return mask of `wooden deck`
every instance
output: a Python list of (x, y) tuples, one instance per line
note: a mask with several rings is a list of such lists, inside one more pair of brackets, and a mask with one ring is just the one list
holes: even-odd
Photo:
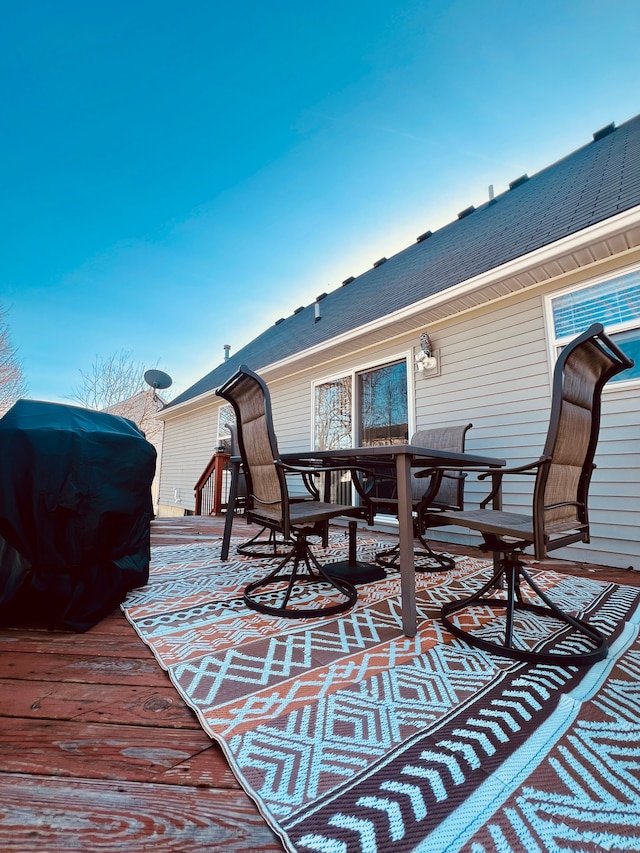
[[(84, 634), (20, 628), (0, 629), (0, 850), (28, 853), (107, 851), (208, 851), (277, 853), (283, 849), (229, 769), (220, 749), (202, 731), (193, 712), (182, 703), (167, 677), (119, 610)], [(153, 545), (198, 541), (222, 535), (222, 518), (157, 519), (152, 526)], [(640, 585), (640, 573), (551, 561), (555, 569), (585, 572), (629, 584)], [(459, 553), (475, 553), (469, 549), (456, 548)]]

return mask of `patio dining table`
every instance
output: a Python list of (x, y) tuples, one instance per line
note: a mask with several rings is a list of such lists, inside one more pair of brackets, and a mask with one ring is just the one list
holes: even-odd
[[(367, 468), (383, 464), (395, 467), (398, 504), (398, 528), (400, 556), (402, 622), (404, 635), (414, 637), (417, 632), (416, 599), (411, 488), (411, 468), (446, 470), (450, 468), (500, 468), (507, 464), (505, 460), (468, 453), (433, 449), (407, 444), (399, 444), (335, 449), (290, 452), (281, 454), (282, 461), (290, 465), (303, 464), (315, 464), (321, 470), (323, 466), (337, 466)], [(234, 503), (233, 497), (230, 493), (223, 549), (223, 560), (227, 556)], [(232, 458), (232, 467), (239, 471), (239, 459)], [(236, 477), (232, 476), (232, 490)]]

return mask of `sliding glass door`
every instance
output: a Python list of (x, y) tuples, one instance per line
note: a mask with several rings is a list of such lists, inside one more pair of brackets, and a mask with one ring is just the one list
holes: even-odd
[(317, 385), (315, 391), (314, 450), (326, 450), (353, 447), (352, 410), (352, 378), (351, 375)]
[[(314, 405), (315, 414), (314, 433), (314, 449), (323, 450), (357, 446), (400, 444), (408, 442), (408, 405), (406, 360), (403, 360), (351, 374), (316, 385)], [(353, 390), (355, 385), (356, 392), (355, 401)]]
[[(315, 417), (314, 426), (314, 449), (326, 450), (357, 446), (366, 446), (408, 443), (408, 412), (407, 367), (406, 358), (395, 362), (356, 372), (316, 385), (314, 404)], [(346, 474), (331, 483), (331, 499), (339, 502), (352, 503), (350, 475)]]
[(408, 443), (407, 369), (404, 360), (357, 374), (359, 411), (359, 445), (364, 446), (376, 446)]

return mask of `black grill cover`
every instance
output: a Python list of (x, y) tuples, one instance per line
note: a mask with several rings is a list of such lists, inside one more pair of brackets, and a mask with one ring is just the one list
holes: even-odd
[(0, 623), (7, 624), (25, 620), (82, 632), (95, 624), (122, 601), (128, 591), (147, 583), (150, 557), (151, 485), (155, 469), (156, 451), (132, 420), (74, 406), (20, 399), (0, 420)]

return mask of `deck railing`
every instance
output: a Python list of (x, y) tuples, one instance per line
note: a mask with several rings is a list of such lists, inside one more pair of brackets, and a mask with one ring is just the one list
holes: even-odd
[(226, 505), (229, 490), (230, 472), (230, 454), (216, 452), (204, 470), (194, 488), (195, 494), (195, 515), (218, 515)]

